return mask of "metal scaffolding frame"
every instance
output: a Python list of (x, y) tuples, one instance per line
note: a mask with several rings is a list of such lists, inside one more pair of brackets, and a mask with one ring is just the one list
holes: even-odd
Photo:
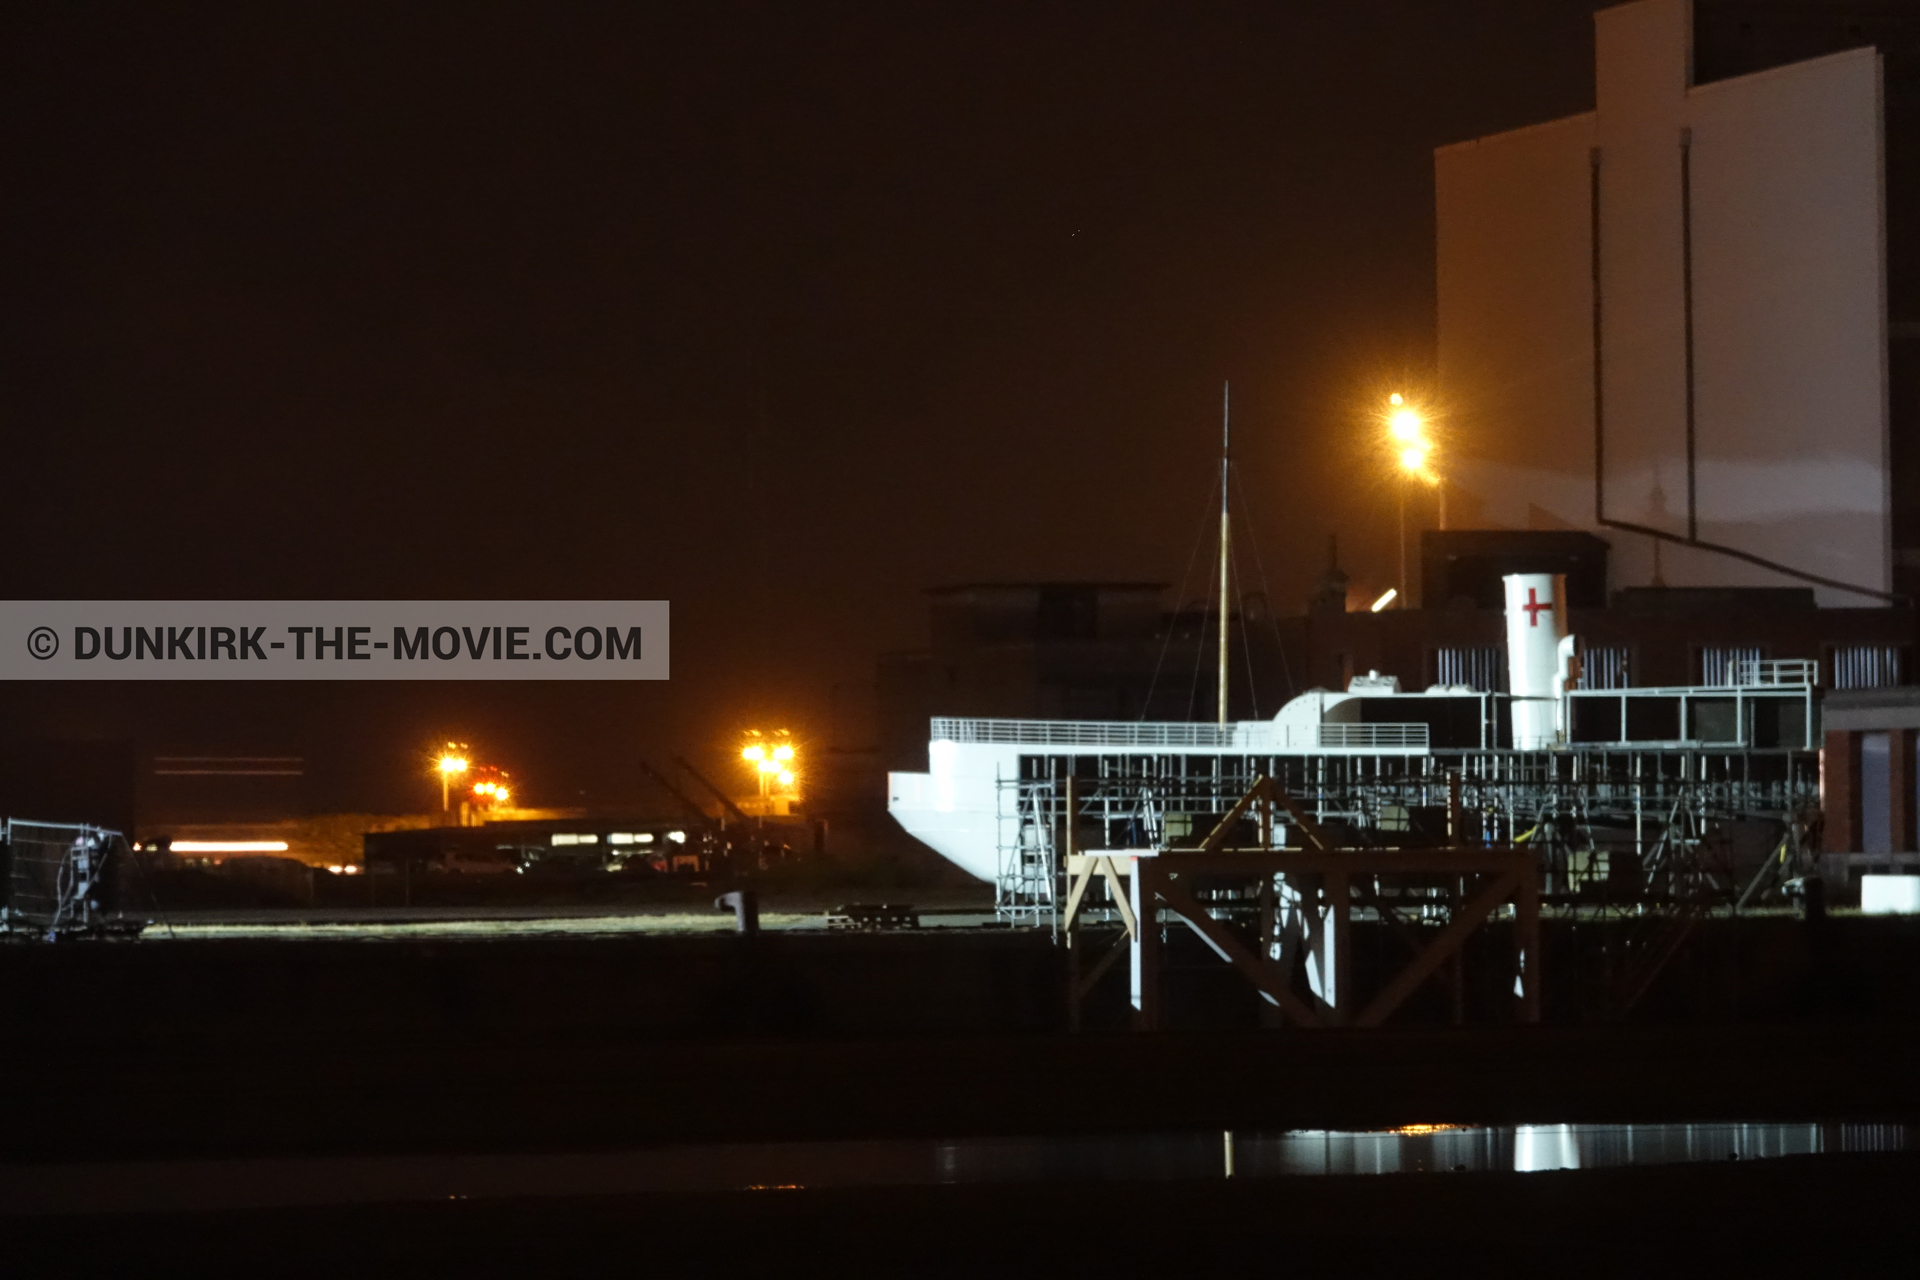
[[(1020, 776), (1002, 782), (1003, 810), (1046, 832), (1005, 837), (1064, 850), (1049, 894), (1021, 890), (1032, 923), (1053, 922), (1084, 950), (1089, 923), (1122, 926), (1109, 954), (1074, 957), (1073, 1009), (1128, 951), (1137, 1020), (1155, 1026), (1155, 941), (1163, 921), (1183, 922), (1259, 987), (1263, 996), (1295, 1024), (1370, 1025), (1339, 990), (1340, 952), (1353, 919), (1381, 922), (1411, 940), (1446, 932), (1458, 941), (1500, 910), (1518, 921), (1522, 898), (1544, 904), (1556, 918), (1611, 923), (1617, 936), (1607, 1011), (1621, 1017), (1634, 1008), (1701, 919), (1714, 912), (1749, 908), (1780, 893), (1808, 868), (1808, 833), (1818, 819), (1818, 753), (1795, 748), (1708, 747), (1691, 744), (1392, 754), (1245, 755), (1221, 753), (1112, 754), (1058, 749), (1021, 757)], [(1276, 973), (1304, 977), (1315, 998), (1309, 1020), (1272, 990)], [(1280, 808), (1253, 833), (1245, 806), (1267, 787)], [(1522, 967), (1517, 992), (1524, 1016), (1537, 1016), (1539, 996)], [(1236, 946), (1260, 964), (1242, 965)], [(1735, 856), (1742, 840), (1754, 857)]]
[(4, 885), (0, 887), (0, 932), (23, 934), (48, 940), (120, 930), (137, 933), (143, 923), (112, 920), (103, 900), (111, 865), (128, 854), (127, 842), (119, 832), (83, 825), (9, 819), (0, 824), (0, 863), (4, 864)]
[[(1085, 978), (1073, 964), (1069, 1011), (1077, 1027), (1081, 1003), (1124, 948), (1129, 952), (1134, 1024), (1145, 1031), (1163, 1026), (1163, 925), (1182, 923), (1253, 986), (1275, 1019), (1307, 1027), (1380, 1025), (1447, 961), (1456, 962), (1469, 935), (1508, 906), (1514, 922), (1514, 989), (1519, 1020), (1538, 1022), (1542, 992), (1539, 877), (1536, 860), (1524, 849), (1454, 845), (1442, 848), (1339, 847), (1333, 836), (1269, 778), (1259, 776), (1194, 849), (1073, 850), (1069, 831), (1069, 893), (1062, 923), (1070, 950), (1076, 944), (1079, 911), (1097, 877), (1112, 896), (1125, 930)], [(1416, 911), (1445, 910), (1445, 923), (1410, 938), (1413, 953), (1403, 968), (1365, 997), (1354, 975), (1353, 926), (1356, 908), (1389, 920), (1409, 905)], [(1302, 839), (1299, 848), (1278, 844), (1282, 814)], [(1253, 939), (1244, 938), (1233, 924), (1251, 909)], [(1304, 966), (1309, 995), (1296, 990), (1296, 974)]]

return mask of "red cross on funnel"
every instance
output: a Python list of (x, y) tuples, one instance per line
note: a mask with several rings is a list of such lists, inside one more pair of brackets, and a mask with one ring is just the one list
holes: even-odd
[(1543, 611), (1552, 612), (1555, 606), (1552, 600), (1540, 601), (1537, 597), (1536, 589), (1529, 587), (1527, 602), (1519, 607), (1529, 613), (1529, 626), (1538, 627), (1538, 614)]

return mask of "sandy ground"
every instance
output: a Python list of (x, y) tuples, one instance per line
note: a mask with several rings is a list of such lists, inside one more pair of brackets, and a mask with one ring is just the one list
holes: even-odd
[[(283, 941), (429, 938), (434, 939), (708, 933), (732, 932), (735, 923), (731, 911), (691, 909), (684, 905), (602, 905), (584, 906), (482, 906), (345, 909), (337, 907), (262, 909), (178, 909), (148, 926), (143, 939), (269, 938)], [(767, 931), (827, 930), (829, 913), (848, 902), (888, 902), (915, 907), (923, 928), (980, 928), (996, 924), (990, 889), (925, 889), (881, 898), (871, 892), (776, 894), (761, 898), (760, 927)]]

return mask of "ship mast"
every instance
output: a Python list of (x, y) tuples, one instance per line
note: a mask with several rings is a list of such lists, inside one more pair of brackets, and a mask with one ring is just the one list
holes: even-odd
[(1229, 612), (1230, 513), (1229, 508), (1230, 416), (1230, 383), (1223, 383), (1223, 418), (1220, 531), (1220, 575), (1217, 703), (1219, 726), (1228, 724)]

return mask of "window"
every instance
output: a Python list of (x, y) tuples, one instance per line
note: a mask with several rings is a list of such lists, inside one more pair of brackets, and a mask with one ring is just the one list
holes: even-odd
[(1753, 679), (1753, 671), (1762, 658), (1762, 650), (1756, 646), (1734, 646), (1730, 647), (1704, 647), (1699, 650), (1700, 684), (1710, 686), (1728, 687), (1745, 683)]
[(1630, 687), (1629, 668), (1629, 649), (1625, 646), (1593, 646), (1585, 648), (1581, 656), (1581, 689), (1621, 689)]
[(1829, 687), (1838, 690), (1890, 687), (1900, 684), (1902, 673), (1901, 652), (1896, 646), (1835, 646), (1828, 651)]
[(1467, 647), (1441, 647), (1434, 651), (1436, 682), (1443, 685), (1466, 685), (1478, 692), (1498, 692), (1506, 687), (1506, 666), (1504, 649), (1499, 646), (1471, 646)]

